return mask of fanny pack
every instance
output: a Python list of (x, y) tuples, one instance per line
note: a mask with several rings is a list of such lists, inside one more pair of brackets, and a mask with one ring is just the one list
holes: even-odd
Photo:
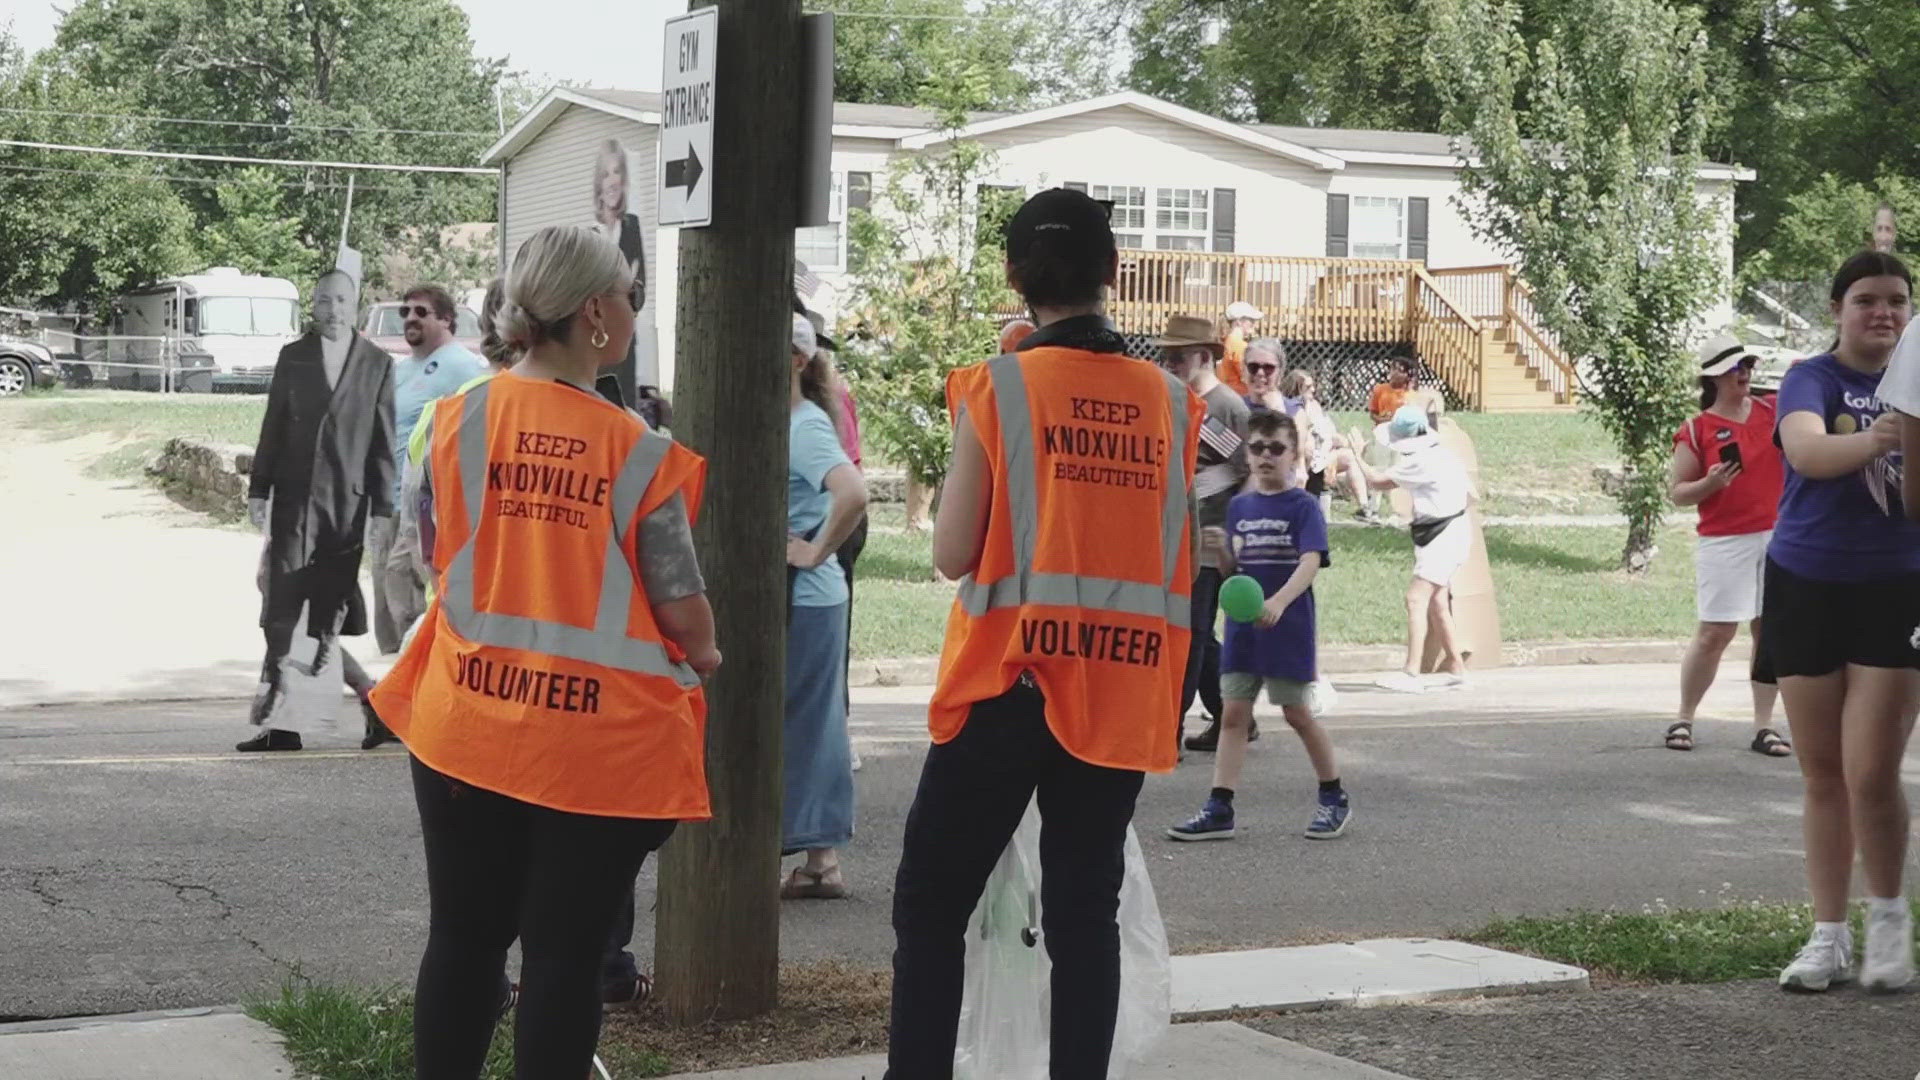
[(1444, 517), (1416, 519), (1411, 522), (1409, 528), (1415, 546), (1420, 547), (1426, 546), (1444, 531), (1449, 524), (1463, 515), (1464, 511)]

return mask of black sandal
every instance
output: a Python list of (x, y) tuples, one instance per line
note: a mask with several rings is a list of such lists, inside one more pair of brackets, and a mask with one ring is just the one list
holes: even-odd
[(1790, 756), (1792, 752), (1791, 743), (1769, 728), (1762, 728), (1757, 731), (1750, 745), (1750, 749), (1765, 756), (1776, 758)]
[(1691, 721), (1677, 721), (1666, 728), (1665, 745), (1667, 749), (1681, 751), (1690, 751), (1694, 749)]

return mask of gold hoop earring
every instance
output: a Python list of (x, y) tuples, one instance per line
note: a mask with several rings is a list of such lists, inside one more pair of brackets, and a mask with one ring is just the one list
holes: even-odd
[(609, 337), (603, 328), (596, 330), (593, 336), (590, 340), (591, 346), (597, 349), (603, 348), (609, 343)]

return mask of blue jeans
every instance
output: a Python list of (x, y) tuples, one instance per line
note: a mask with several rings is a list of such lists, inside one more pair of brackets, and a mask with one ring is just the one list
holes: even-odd
[(846, 666), (847, 604), (824, 607), (793, 606), (789, 622), (785, 684), (783, 838), (782, 853), (845, 846), (854, 832), (854, 792), (847, 727)]

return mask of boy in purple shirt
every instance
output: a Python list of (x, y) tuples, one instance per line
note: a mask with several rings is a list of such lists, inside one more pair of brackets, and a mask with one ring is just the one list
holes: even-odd
[(1229, 503), (1225, 529), (1203, 529), (1204, 542), (1215, 548), (1225, 573), (1242, 572), (1257, 581), (1268, 598), (1258, 621), (1247, 625), (1229, 620), (1221, 662), (1223, 710), (1212, 792), (1198, 815), (1168, 830), (1169, 838), (1182, 841), (1230, 839), (1235, 834), (1233, 794), (1242, 770), (1254, 703), (1263, 685), (1305, 746), (1320, 782), (1316, 812), (1304, 835), (1311, 839), (1331, 839), (1342, 834), (1350, 817), (1349, 799), (1341, 784), (1331, 741), (1310, 707), (1310, 686), (1316, 677), (1315, 606), (1311, 585), (1319, 569), (1328, 563), (1327, 530), (1318, 500), (1295, 485), (1300, 435), (1292, 417), (1260, 409), (1251, 418), (1246, 448), (1254, 486)]

